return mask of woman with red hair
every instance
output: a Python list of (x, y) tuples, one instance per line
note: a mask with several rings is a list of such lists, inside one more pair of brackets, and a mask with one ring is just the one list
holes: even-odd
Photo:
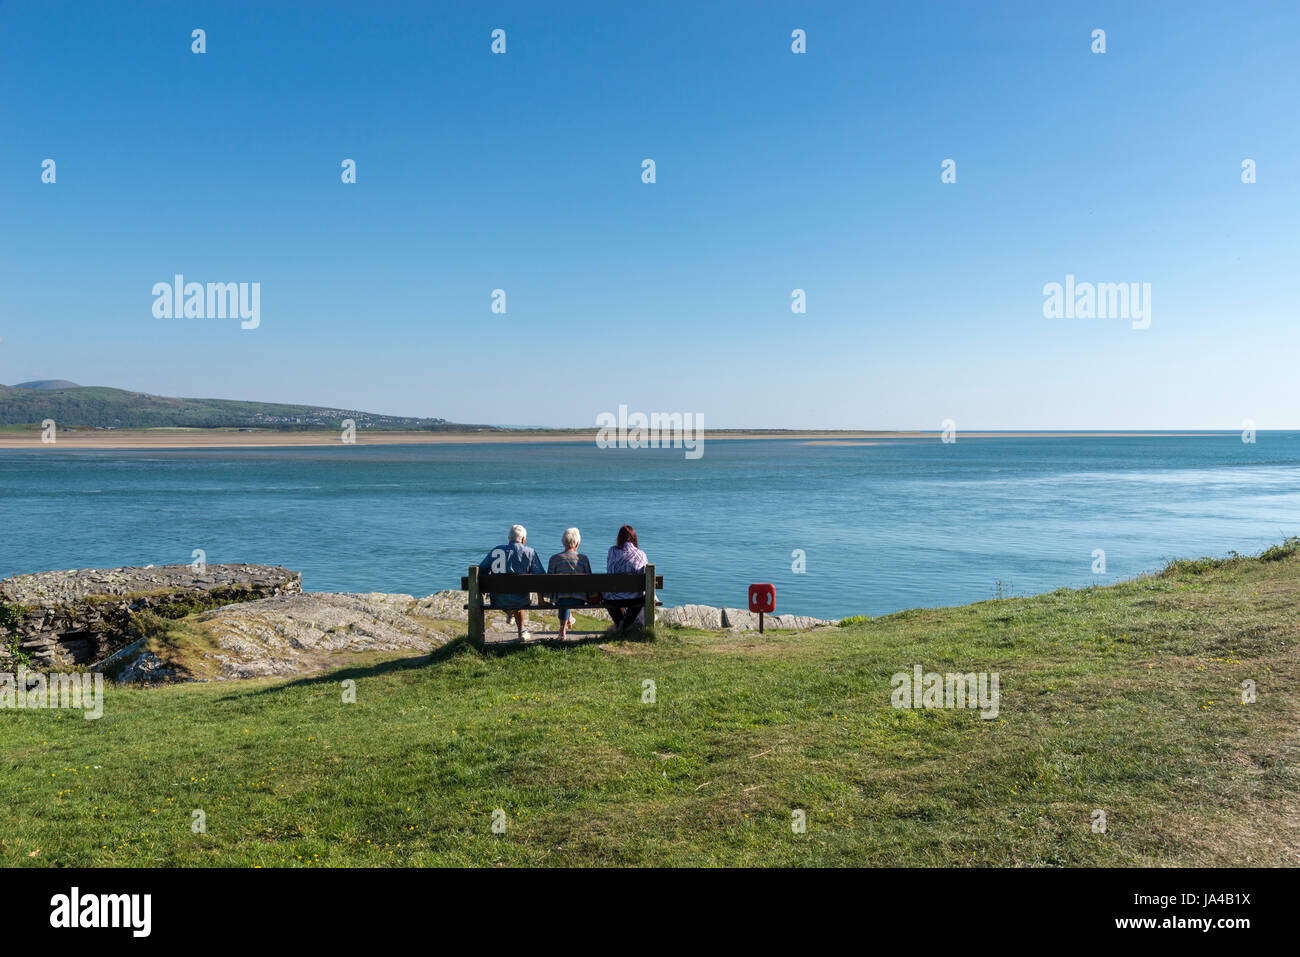
[[(639, 547), (636, 532), (631, 525), (623, 525), (619, 531), (616, 545), (610, 548), (607, 557), (607, 572), (614, 574), (628, 574), (642, 572), (648, 563), (646, 555)], [(634, 621), (642, 621), (644, 612), (644, 592), (608, 593), (604, 596), (611, 617), (617, 630), (622, 631)], [(635, 609), (641, 609), (634, 619), (632, 613)]]

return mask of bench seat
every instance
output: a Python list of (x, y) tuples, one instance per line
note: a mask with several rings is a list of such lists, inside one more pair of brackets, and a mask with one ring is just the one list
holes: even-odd
[(654, 564), (647, 564), (643, 573), (619, 574), (499, 574), (485, 573), (477, 566), (470, 566), (461, 584), (468, 596), (469, 639), (481, 650), (485, 645), (485, 612), (489, 604), (484, 600), (495, 594), (529, 595), (530, 602), (516, 610), (555, 610), (555, 604), (532, 603), (534, 593), (543, 599), (557, 594), (636, 593), (636, 598), (608, 601), (604, 599), (594, 602), (578, 599), (563, 599), (574, 608), (603, 608), (644, 603), (644, 618), (646, 630), (654, 628), (655, 591), (663, 588), (663, 576), (656, 576)]

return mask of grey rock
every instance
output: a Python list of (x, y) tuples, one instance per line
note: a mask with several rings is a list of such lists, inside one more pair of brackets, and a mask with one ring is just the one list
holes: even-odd
[(170, 666), (157, 656), (150, 652), (145, 652), (132, 661), (127, 663), (118, 679), (119, 683), (156, 683), (177, 680), (179, 676), (178, 670)]
[[(765, 616), (764, 627), (776, 630), (806, 630), (836, 624), (836, 621), (803, 616), (770, 614)], [(757, 631), (759, 627), (759, 615), (746, 609), (723, 608), (723, 628), (734, 631)]]
[(723, 628), (730, 630), (758, 630), (758, 615), (747, 610), (724, 607), (722, 611)]
[[(436, 620), (464, 622), (468, 622), (468, 611), (465, 607), (468, 601), (468, 592), (461, 590), (443, 590), (417, 600), (412, 614)], [(600, 620), (611, 620), (608, 611), (602, 608), (577, 609), (576, 614)], [(554, 610), (544, 609), (540, 611), (529, 611), (530, 616), (538, 615), (557, 614)]]
[(424, 617), (439, 620), (467, 622), (469, 613), (465, 607), (468, 600), (468, 592), (460, 590), (445, 590), (437, 592), (419, 600), (415, 605), (412, 613)]
[(706, 630), (721, 630), (725, 627), (723, 623), (723, 613), (721, 609), (705, 605), (686, 605), (673, 607), (664, 607), (656, 610), (656, 622), (668, 625)]
[(780, 629), (793, 630), (809, 630), (814, 628), (837, 625), (839, 620), (824, 620), (813, 617), (792, 615), (772, 615), (767, 618), (767, 622), (773, 627)]
[(207, 565), (198, 573), (189, 565), (176, 565), (52, 571), (13, 576), (0, 581), (0, 599), (8, 603), (52, 609), (75, 605), (84, 599), (147, 594), (151, 593), (196, 594), (230, 588), (264, 591), (301, 591), (301, 574), (280, 567), (243, 564)]
[(403, 650), (427, 652), (446, 643), (450, 637), (410, 614), (416, 604), (412, 596), (380, 593), (362, 594), (301, 593), (227, 606), (199, 614), (194, 621), (218, 647), (210, 655), (219, 678), (236, 678), (295, 675), (336, 665), (339, 653)]

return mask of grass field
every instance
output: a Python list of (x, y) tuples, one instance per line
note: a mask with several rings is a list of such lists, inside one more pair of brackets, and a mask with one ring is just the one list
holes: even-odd
[[(0, 865), (377, 865), (1295, 865), (1300, 859), (1299, 555), (1294, 541), (1257, 558), (1175, 563), (1162, 574), (1118, 585), (897, 614), (803, 634), (731, 635), (662, 631), (657, 640), (479, 655), (458, 641), (431, 657), (368, 661), (307, 679), (109, 689), (103, 719), (88, 722), (72, 711), (0, 711)], [(890, 707), (891, 675), (918, 664), (935, 671), (1000, 673), (1000, 715), (985, 721), (974, 710), (909, 710)], [(1257, 682), (1257, 701), (1242, 703), (1245, 679)], [(343, 680), (355, 680), (356, 703), (343, 702)], [(1106, 832), (1092, 831), (1096, 809), (1106, 811)], [(191, 828), (195, 809), (206, 815), (206, 834)], [(642, 703), (645, 680), (655, 682), (655, 703)], [(805, 834), (790, 826), (796, 809), (806, 814)]]

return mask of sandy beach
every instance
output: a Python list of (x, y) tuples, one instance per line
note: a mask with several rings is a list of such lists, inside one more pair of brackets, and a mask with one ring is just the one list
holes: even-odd
[[(56, 443), (42, 443), (40, 432), (0, 432), (0, 450), (160, 450), (342, 446), (338, 431), (313, 431), (291, 432), (187, 429), (113, 430), (74, 430), (58, 433)], [(461, 432), (357, 432), (355, 445), (483, 444), (488, 443), (594, 443), (597, 430), (540, 430)], [(706, 431), (704, 441), (765, 440), (796, 440), (811, 446), (862, 446), (886, 444), (892, 441), (936, 440), (941, 432), (734, 431)], [(958, 433), (959, 440), (995, 438), (1186, 437), (1218, 434), (1202, 432), (971, 432)]]

